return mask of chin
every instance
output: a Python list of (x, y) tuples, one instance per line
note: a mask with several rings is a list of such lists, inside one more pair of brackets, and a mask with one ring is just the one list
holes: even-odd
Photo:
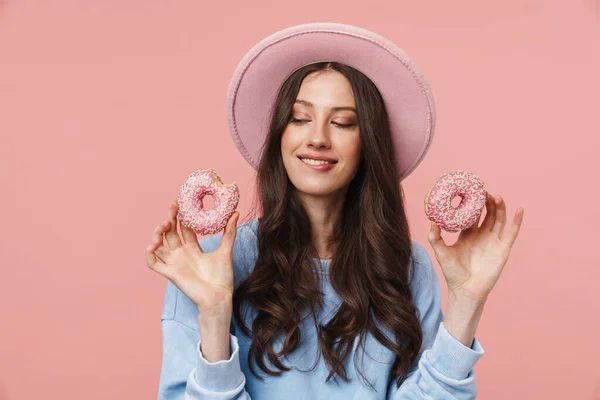
[(323, 183), (316, 184), (312, 184), (305, 182), (297, 183), (292, 181), (295, 188), (301, 193), (305, 195), (317, 196), (321, 197), (328, 196), (332, 195), (344, 188), (337, 185), (334, 186)]

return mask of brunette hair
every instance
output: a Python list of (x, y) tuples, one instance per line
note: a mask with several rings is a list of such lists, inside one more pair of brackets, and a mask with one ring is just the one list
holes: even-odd
[[(339, 376), (345, 381), (349, 381), (344, 365), (358, 335), (363, 352), (368, 333), (397, 355), (393, 365), (390, 380), (395, 379), (398, 386), (403, 382), (418, 356), (422, 343), (422, 333), (417, 308), (413, 303), (410, 285), (412, 252), (411, 238), (403, 203), (404, 193), (400, 183), (386, 109), (381, 95), (372, 81), (359, 71), (347, 65), (334, 62), (320, 62), (307, 65), (293, 72), (281, 86), (272, 110), (270, 124), (257, 172), (257, 196), (262, 213), (258, 221), (257, 237), (258, 255), (253, 271), (239, 284), (233, 295), (233, 311), (237, 324), (252, 341), (248, 355), (248, 364), (253, 374), (257, 376), (252, 360), (267, 374), (277, 376), (290, 369), (278, 360), (298, 348), (301, 338), (300, 323), (303, 319), (303, 310), (309, 310), (316, 324), (315, 309), (323, 304), (318, 273), (313, 258), (317, 256), (311, 240), (311, 227), (307, 213), (294, 194), (296, 190), (288, 178), (281, 154), (281, 137), (292, 116), (292, 108), (305, 76), (318, 71), (337, 71), (347, 78), (354, 92), (362, 150), (360, 166), (347, 191), (341, 220), (329, 241), (334, 251), (329, 270), (331, 285), (342, 301), (335, 315), (324, 325), (317, 326), (319, 347), (330, 372), (326, 380)], [(254, 306), (257, 312), (250, 332), (240, 311), (244, 300)], [(276, 353), (272, 345), (279, 334), (284, 337), (282, 350)], [(264, 354), (279, 371), (270, 370), (262, 359)], [(388, 339), (375, 322), (394, 335), (395, 341)]]

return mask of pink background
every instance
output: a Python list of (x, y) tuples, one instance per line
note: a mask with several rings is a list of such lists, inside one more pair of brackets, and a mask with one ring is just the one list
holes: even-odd
[[(238, 62), (256, 42), (277, 30), (300, 23), (320, 21), (349, 23), (376, 31), (399, 45), (418, 62), (431, 83), (438, 111), (437, 135), (425, 161), (404, 183), (413, 236), (433, 254), (426, 237), (429, 224), (423, 209), (423, 198), (440, 173), (461, 168), (471, 169), (485, 181), (490, 192), (505, 197), (510, 219), (519, 205), (525, 208), (524, 224), (504, 273), (491, 296), (477, 333), (487, 353), (476, 366), (481, 399), (600, 399), (600, 279), (598, 183), (600, 34), (600, 6), (597, 0), (555, 2), (523, 0), (496, 2), (351, 0), (283, 2), (261, 0), (228, 2), (133, 0), (44, 1), (0, 0), (0, 202), (2, 208), (0, 302), (0, 399), (155, 399), (162, 356), (160, 318), (166, 279), (147, 268), (144, 254), (155, 226), (162, 221), (184, 178), (196, 168), (215, 168), (224, 180), (240, 183), (242, 216), (249, 212), (254, 172), (237, 151), (228, 133), (224, 110), (227, 85)], [(457, 235), (444, 235), (452, 243)]]

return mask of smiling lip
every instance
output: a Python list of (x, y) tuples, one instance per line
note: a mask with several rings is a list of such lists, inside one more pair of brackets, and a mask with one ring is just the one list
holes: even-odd
[(314, 160), (324, 161), (328, 161), (337, 162), (337, 160), (333, 158), (319, 155), (304, 154), (300, 154), (299, 156), (298, 154), (298, 158), (306, 158)]
[(306, 166), (318, 171), (327, 171), (331, 169), (335, 166), (335, 163), (325, 164), (318, 165), (314, 165), (308, 164), (303, 161), (299, 158), (298, 158), (301, 163)]

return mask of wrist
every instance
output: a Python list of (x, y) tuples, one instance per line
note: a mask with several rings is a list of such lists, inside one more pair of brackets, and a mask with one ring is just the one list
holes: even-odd
[(477, 299), (457, 291), (449, 290), (448, 293), (448, 305), (452, 304), (454, 306), (462, 310), (463, 313), (468, 314), (476, 314), (482, 312), (487, 299)]
[(226, 360), (231, 357), (230, 336), (230, 330), (231, 320), (224, 315), (214, 318), (198, 317), (198, 322), (201, 340), (201, 349), (202, 355), (207, 362), (214, 363), (222, 360)]
[(198, 306), (198, 320), (199, 326), (204, 327), (210, 328), (217, 327), (221, 327), (225, 325), (229, 325), (232, 317), (232, 305), (231, 300), (227, 300), (229, 301), (224, 301), (213, 307), (207, 310), (201, 310)]
[(446, 313), (444, 320), (444, 325), (449, 334), (469, 348), (471, 347), (479, 321), (483, 312), (485, 303), (478, 301), (472, 299), (453, 292), (449, 292)]

